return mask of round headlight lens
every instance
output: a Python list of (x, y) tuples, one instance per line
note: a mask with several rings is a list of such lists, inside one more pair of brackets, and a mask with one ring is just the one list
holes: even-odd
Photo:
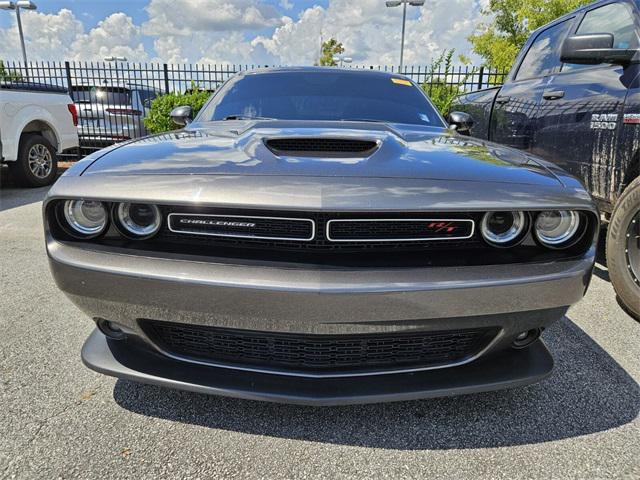
[(67, 200), (64, 205), (64, 215), (67, 223), (74, 233), (86, 237), (95, 236), (101, 233), (106, 227), (108, 218), (107, 212), (103, 204), (99, 201), (87, 200)]
[(527, 227), (527, 217), (523, 212), (519, 211), (511, 212), (506, 210), (501, 212), (489, 212), (484, 215), (481, 226), (481, 232), (484, 239), (491, 244), (498, 246), (511, 246), (518, 242), (523, 236)]
[(535, 232), (536, 236), (540, 242), (548, 246), (555, 247), (562, 246), (572, 240), (578, 231), (580, 224), (580, 215), (574, 211), (558, 210), (541, 212), (537, 217), (535, 224)]
[(161, 225), (161, 215), (158, 207), (154, 205), (133, 203), (122, 203), (117, 206), (117, 218), (124, 231), (123, 233), (137, 237), (148, 237), (157, 233)]

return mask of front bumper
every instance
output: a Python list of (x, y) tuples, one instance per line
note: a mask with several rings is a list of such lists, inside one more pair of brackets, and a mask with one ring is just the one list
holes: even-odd
[[(230, 264), (192, 257), (162, 258), (66, 244), (47, 237), (50, 266), (57, 284), (77, 306), (91, 316), (119, 323), (132, 338), (123, 342), (106, 341), (99, 331), (91, 335), (82, 353), (87, 366), (103, 373), (176, 388), (250, 398), (316, 404), (374, 402), (473, 392), (521, 385), (537, 381), (550, 373), (553, 363), (541, 341), (522, 351), (509, 348), (514, 336), (523, 331), (545, 327), (561, 317), (569, 307), (584, 296), (594, 263), (594, 248), (580, 259), (540, 264), (439, 268), (365, 269), (323, 269), (280, 264)], [(259, 331), (308, 334), (350, 334), (425, 331), (497, 327), (499, 333), (481, 352), (454, 365), (373, 372), (382, 380), (372, 382), (371, 375), (348, 376), (308, 375), (219, 364), (202, 365), (164, 351), (147, 337), (138, 322), (143, 319)]]
[(448, 369), (385, 375), (374, 382), (368, 377), (357, 377), (324, 379), (294, 378), (255, 372), (239, 372), (222, 368), (188, 364), (174, 360), (126, 341), (109, 341), (99, 330), (94, 330), (82, 348), (82, 359), (86, 366), (100, 373), (134, 381), (187, 391), (246, 399), (317, 406), (327, 406), (402, 401), (481, 392), (522, 386), (540, 381), (549, 376), (553, 368), (553, 359), (543, 342), (539, 340), (524, 350), (509, 349), (455, 369), (455, 375)]

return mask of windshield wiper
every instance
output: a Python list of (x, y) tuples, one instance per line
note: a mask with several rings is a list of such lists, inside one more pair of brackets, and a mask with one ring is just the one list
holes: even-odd
[(228, 120), (274, 120), (274, 118), (257, 116), (250, 116), (242, 115), (234, 114), (236, 115), (232, 115), (226, 116), (223, 120), (227, 121)]
[(343, 118), (345, 119), (340, 119), (340, 121), (362, 122), (383, 123), (389, 123), (386, 121), (377, 119), (363, 118)]

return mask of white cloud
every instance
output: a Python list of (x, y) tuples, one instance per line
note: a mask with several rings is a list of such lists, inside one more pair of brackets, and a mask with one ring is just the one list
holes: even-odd
[[(130, 61), (144, 61), (149, 58), (143, 47), (140, 28), (134, 25), (132, 19), (123, 13), (115, 13), (99, 22), (96, 27), (85, 33), (83, 25), (70, 10), (62, 9), (56, 15), (30, 11), (22, 12), (23, 27), (29, 60), (37, 61), (48, 60), (102, 60), (106, 55), (126, 56)], [(15, 24), (7, 29), (0, 29), (0, 58), (11, 59), (21, 59), (18, 30)]]
[(172, 36), (167, 36), (165, 37), (160, 37), (154, 40), (154, 48), (157, 54), (156, 60), (161, 62), (177, 64), (186, 63), (190, 60), (183, 55), (183, 44), (178, 37)]
[(195, 32), (205, 32), (209, 33), (239, 31), (243, 31), (277, 26), (280, 22), (280, 14), (271, 6), (261, 4), (256, 0), (151, 0), (146, 9), (150, 19), (143, 25), (145, 34), (152, 36), (190, 36)]
[[(276, 29), (271, 37), (259, 37), (253, 41), (253, 45), (262, 44), (268, 52), (277, 57), (285, 64), (310, 64), (318, 59), (321, 32), (324, 39), (334, 37), (344, 44), (346, 55), (352, 57), (355, 63), (369, 65), (397, 65), (399, 61), (401, 30), (401, 8), (388, 9), (377, 0), (332, 0), (327, 8), (316, 6), (305, 10), (297, 20), (287, 19), (284, 24)], [(427, 65), (434, 56), (446, 49), (454, 48), (460, 53), (469, 53), (467, 38), (474, 29), (478, 18), (479, 8), (477, 0), (433, 0), (420, 9), (410, 7), (406, 30), (405, 49), (405, 65)]]
[(255, 45), (243, 41), (242, 36), (239, 32), (234, 32), (214, 42), (204, 50), (198, 62), (205, 64), (224, 64), (224, 63), (256, 65), (272, 65), (277, 62), (277, 58), (273, 57), (263, 48), (259, 45)]
[[(27, 51), (31, 60), (42, 60), (61, 59), (71, 55), (71, 45), (83, 31), (82, 22), (78, 20), (70, 10), (62, 9), (56, 14), (46, 14), (30, 11), (22, 11), (22, 17), (23, 29), (27, 46)], [(17, 25), (14, 19), (10, 28), (0, 30), (0, 58), (17, 60), (22, 58), (20, 43)]]
[(436, 0), (431, 2), (429, 10), (425, 10), (409, 31), (407, 37), (407, 44), (412, 46), (405, 51), (405, 64), (424, 64), (444, 50), (454, 48), (458, 54), (462, 53), (470, 56), (470, 46), (467, 39), (470, 34), (474, 32), (480, 18), (480, 7), (477, 1), (471, 0)]
[(148, 59), (142, 40), (141, 29), (133, 23), (132, 18), (122, 13), (115, 13), (101, 21), (87, 34), (78, 35), (71, 47), (74, 60), (101, 59), (107, 56), (120, 56), (135, 62), (144, 61)]
[(278, 63), (287, 64), (313, 64), (319, 57), (321, 32), (327, 12), (320, 6), (315, 6), (304, 11), (297, 22), (288, 17), (284, 17), (284, 24), (275, 30), (271, 37), (258, 37), (252, 41), (254, 49), (260, 44), (268, 52), (278, 59)]
[[(333, 36), (344, 44), (347, 54), (359, 65), (398, 65), (401, 25), (401, 8), (385, 8), (382, 0), (330, 0), (328, 7), (314, 6), (303, 10), (295, 16), (282, 16), (274, 7), (259, 0), (150, 0), (146, 8), (149, 19), (138, 26), (125, 13), (113, 13), (87, 32), (82, 22), (69, 9), (62, 9), (57, 13), (23, 12), (24, 27), (29, 58), (35, 60), (99, 60), (108, 55), (124, 56), (133, 61), (158, 61), (172, 63), (200, 62), (204, 63), (267, 64), (311, 64), (318, 60), (321, 34), (325, 40)], [(409, 7), (405, 48), (405, 65), (426, 65), (443, 50), (454, 47), (460, 53), (469, 54), (469, 46), (466, 39), (480, 21), (479, 10), (489, 0), (430, 0), (422, 8)], [(16, 25), (14, 20), (11, 27), (0, 30), (0, 58), (17, 59), (21, 57)], [(280, 0), (281, 12), (295, 6), (291, 0)], [(145, 49), (145, 45), (153, 45), (153, 49)]]
[(154, 39), (154, 47), (158, 59), (173, 63), (197, 62), (208, 63), (255, 63), (259, 60), (264, 63), (265, 58), (255, 58), (251, 41), (247, 36), (253, 30), (276, 27), (282, 23), (282, 18), (274, 7), (262, 4), (256, 0), (151, 0), (146, 9), (150, 19), (142, 25), (143, 32)]

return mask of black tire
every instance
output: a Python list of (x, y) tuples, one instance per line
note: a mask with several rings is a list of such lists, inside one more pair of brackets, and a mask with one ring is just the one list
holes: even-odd
[(620, 303), (631, 316), (640, 321), (640, 243), (640, 239), (635, 238), (640, 231), (640, 178), (636, 178), (625, 190), (615, 206), (608, 229), (606, 249), (607, 264), (611, 281)]
[(57, 175), (57, 167), (58, 161), (55, 148), (51, 144), (46, 138), (38, 134), (26, 134), (21, 137), (18, 153), (18, 158), (16, 162), (11, 164), (11, 173), (17, 183), (22, 186), (27, 187), (40, 187), (52, 184), (55, 180)]

